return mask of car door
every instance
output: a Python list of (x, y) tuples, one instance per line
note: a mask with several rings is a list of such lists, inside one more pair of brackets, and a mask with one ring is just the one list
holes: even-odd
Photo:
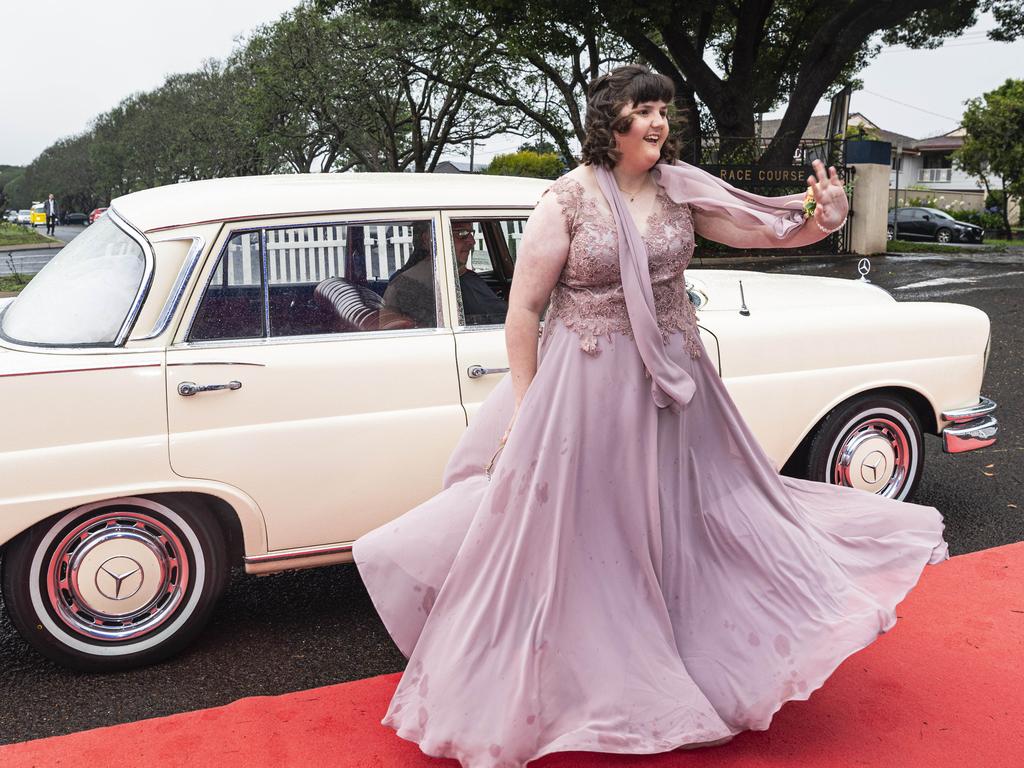
[(921, 234), (922, 239), (934, 240), (936, 233), (939, 228), (940, 220), (933, 214), (927, 211), (919, 209), (916, 215), (919, 229), (918, 230)]
[[(517, 250), (530, 211), (511, 209), (506, 211), (449, 211), (442, 216), (442, 244), (446, 267), (454, 275), (449, 281), (458, 373), (463, 404), (470, 421), (482, 403), (509, 369), (504, 334), (504, 320)], [(466, 269), (458, 276), (463, 263)]]
[(922, 222), (918, 215), (918, 209), (912, 208), (903, 208), (898, 211), (898, 238), (917, 239), (923, 235), (920, 228)]
[(435, 246), (436, 214), (402, 212), (316, 222), (272, 221), (258, 227), (237, 228), (224, 234), (166, 358), (170, 462), (176, 474), (230, 484), (253, 498), (265, 517), (268, 551), (296, 550), (350, 541), (417, 505), (439, 489), (445, 461), (466, 426), (455, 368), (455, 349)]

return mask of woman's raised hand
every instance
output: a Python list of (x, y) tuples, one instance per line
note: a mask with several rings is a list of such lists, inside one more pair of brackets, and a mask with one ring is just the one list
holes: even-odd
[(814, 174), (808, 176), (807, 184), (813, 191), (815, 202), (815, 208), (814, 217), (823, 228), (830, 229), (837, 227), (847, 217), (849, 207), (846, 192), (843, 184), (838, 175), (834, 166), (830, 167), (827, 172), (823, 163), (819, 160), (815, 159), (812, 163)]

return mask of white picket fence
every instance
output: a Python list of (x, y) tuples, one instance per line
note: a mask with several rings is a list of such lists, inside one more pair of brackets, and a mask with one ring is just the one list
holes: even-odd
[[(323, 226), (266, 230), (269, 283), (274, 284), (314, 284), (331, 277), (345, 276), (346, 238), (354, 226), (331, 225)], [(365, 274), (369, 280), (384, 281), (409, 259), (413, 250), (413, 226), (406, 224), (376, 224), (358, 225), (362, 230), (362, 257), (365, 261)], [(230, 242), (226, 261), (228, 285), (257, 285), (260, 277), (260, 251), (257, 233), (242, 233)], [(504, 220), (499, 223), (507, 241), (510, 253), (514, 261), (523, 233), (523, 220)], [(478, 224), (474, 225), (476, 240), (470, 263), (474, 269), (490, 270), (492, 264)]]

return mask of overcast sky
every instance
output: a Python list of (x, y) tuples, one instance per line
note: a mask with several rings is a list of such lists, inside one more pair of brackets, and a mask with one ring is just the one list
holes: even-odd
[[(232, 49), (235, 39), (276, 18), (295, 5), (294, 0), (180, 0), (161, 4), (122, 0), (52, 0), (41, 5), (20, 0), (1, 0), (0, 13), (4, 28), (3, 52), (6, 74), (0, 118), (0, 164), (27, 164), (56, 139), (83, 131), (92, 119), (134, 92), (158, 87), (168, 74), (195, 70), (208, 58), (224, 58)], [(935, 51), (885, 50), (862, 74), (865, 89), (854, 93), (850, 111), (859, 111), (882, 128), (921, 139), (955, 128), (965, 100), (997, 86), (1010, 77), (1024, 77), (1024, 40), (1010, 44), (989, 42), (983, 32), (992, 26), (991, 18), (983, 18), (975, 28)], [(496, 152), (513, 150), (520, 140), (515, 137), (495, 137), (476, 156), (483, 161)], [(823, 103), (817, 112), (827, 114), (828, 104)]]

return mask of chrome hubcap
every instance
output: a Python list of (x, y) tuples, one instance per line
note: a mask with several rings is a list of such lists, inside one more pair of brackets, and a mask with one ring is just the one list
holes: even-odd
[(951, 238), (948, 232), (940, 232), (937, 237), (938, 242), (944, 243), (948, 243)]
[(185, 596), (190, 577), (185, 548), (174, 530), (156, 518), (138, 511), (113, 511), (88, 519), (75, 526), (59, 540), (50, 558), (47, 574), (47, 592), (50, 606), (63, 623), (78, 633), (94, 639), (118, 641), (139, 637), (152, 631), (173, 614)]
[(850, 486), (888, 497), (898, 498), (910, 476), (913, 458), (907, 432), (904, 425), (884, 416), (876, 416), (858, 424), (841, 438), (833, 450), (831, 480), (833, 484)]

